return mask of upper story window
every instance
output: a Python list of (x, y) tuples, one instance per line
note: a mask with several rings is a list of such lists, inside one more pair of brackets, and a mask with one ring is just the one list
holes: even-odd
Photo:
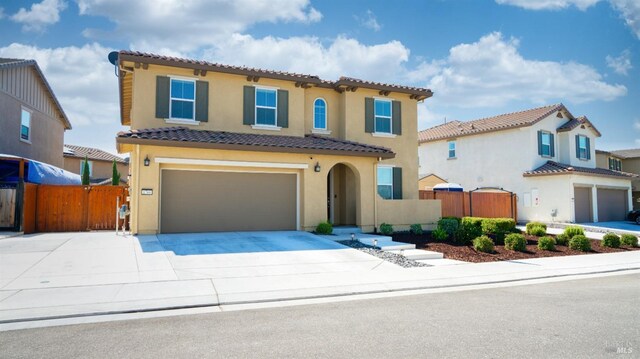
[(375, 133), (383, 133), (392, 134), (392, 103), (390, 100), (374, 99)]
[(609, 158), (609, 169), (612, 170), (618, 171), (622, 171), (621, 162), (621, 160), (616, 158), (610, 157)]
[(327, 114), (326, 109), (327, 105), (325, 99), (319, 98), (314, 101), (314, 129), (320, 129), (327, 130)]
[(20, 135), (20, 139), (24, 141), (29, 142), (31, 141), (31, 129), (30, 131), (31, 123), (31, 112), (23, 108), (21, 112), (21, 118)]
[(454, 141), (449, 141), (448, 144), (448, 158), (456, 158), (456, 142)]
[(277, 112), (277, 90), (273, 89), (256, 88), (255, 99), (255, 125), (261, 125), (276, 126)]
[[(89, 166), (89, 176), (92, 177), (93, 173), (92, 171), (93, 163), (92, 161), (87, 161)], [(80, 159), (80, 172), (81, 176), (84, 170), (84, 167), (85, 161), (83, 158), (81, 161)]]
[(577, 141), (577, 158), (580, 159), (589, 159), (589, 140), (586, 136), (578, 135), (576, 139)]
[(554, 136), (552, 133), (545, 131), (538, 131), (538, 155), (545, 157), (555, 157), (555, 145)]
[(170, 89), (170, 116), (172, 119), (191, 120), (195, 120), (195, 80), (187, 80), (171, 78)]

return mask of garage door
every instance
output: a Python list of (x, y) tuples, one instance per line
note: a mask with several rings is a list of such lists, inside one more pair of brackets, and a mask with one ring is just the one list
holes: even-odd
[(267, 230), (295, 230), (297, 218), (296, 174), (242, 173), (228, 172), (162, 170), (161, 191), (161, 218), (160, 229), (162, 233)]
[(600, 222), (611, 221), (621, 221), (626, 219), (627, 211), (627, 190), (603, 189), (598, 188), (598, 219)]
[(591, 188), (575, 187), (574, 190), (575, 223), (585, 223), (592, 222), (592, 213)]

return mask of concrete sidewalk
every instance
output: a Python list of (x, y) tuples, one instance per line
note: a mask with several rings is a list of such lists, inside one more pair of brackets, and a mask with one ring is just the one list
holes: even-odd
[(402, 268), (350, 248), (289, 251), (273, 253), (202, 254), (187, 256), (176, 255), (160, 246), (156, 236), (138, 237), (115, 237), (110, 233), (78, 234), (61, 233), (40, 238), (13, 238), (0, 241), (0, 324), (5, 323), (92, 315), (252, 303), (425, 289), (467, 286), (640, 269), (640, 251), (472, 264), (437, 267)]

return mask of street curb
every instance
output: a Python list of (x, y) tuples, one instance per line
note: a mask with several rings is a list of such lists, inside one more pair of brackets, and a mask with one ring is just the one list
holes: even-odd
[(640, 266), (631, 268), (626, 268), (578, 273), (572, 273), (551, 275), (512, 279), (488, 281), (475, 283), (424, 286), (416, 287), (399, 288), (384, 290), (376, 290), (320, 295), (301, 296), (284, 298), (243, 301), (220, 302), (216, 304), (204, 304), (184, 305), (126, 310), (113, 311), (91, 312), (87, 313), (30, 318), (0, 321), (0, 325), (7, 324), (22, 323), (79, 318), (125, 314), (130, 314), (189, 309), (204, 308), (208, 308), (237, 305), (258, 304), (297, 301), (330, 298), (340, 298), (350, 296), (380, 294), (399, 292), (410, 292), (439, 289), (470, 288), (480, 286), (510, 283), (520, 283), (545, 279), (586, 276), (598, 274), (604, 274), (624, 272), (640, 270)]

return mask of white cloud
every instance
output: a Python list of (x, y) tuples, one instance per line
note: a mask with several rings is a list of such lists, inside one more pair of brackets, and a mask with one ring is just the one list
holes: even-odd
[(607, 55), (605, 59), (608, 67), (612, 69), (615, 72), (622, 75), (628, 75), (628, 71), (632, 69), (631, 60), (631, 54), (629, 50), (624, 50), (618, 57), (614, 57)]
[[(117, 0), (77, 0), (81, 14), (103, 16), (115, 23), (115, 34), (131, 41), (131, 48), (138, 50), (150, 50), (156, 53), (158, 48), (170, 48), (178, 52), (190, 52), (202, 46), (211, 46), (221, 40), (225, 40), (232, 34), (241, 32), (254, 24), (264, 22), (299, 22), (306, 23), (317, 22), (322, 18), (322, 14), (311, 6), (308, 0), (194, 0), (190, 1), (176, 0), (147, 0), (143, 1)], [(83, 33), (88, 37), (113, 36), (93, 29), (88, 29)]]
[(404, 78), (406, 73), (405, 65), (409, 58), (410, 50), (397, 40), (377, 45), (365, 45), (354, 39), (339, 36), (327, 45), (323, 44), (317, 37), (302, 37), (278, 38), (270, 36), (258, 39), (248, 35), (235, 34), (226, 41), (220, 43), (205, 52), (205, 59), (230, 64), (313, 74), (326, 79), (336, 79), (342, 75), (370, 80), (397, 82), (399, 78)]
[(638, 131), (640, 131), (640, 119), (636, 119), (634, 122), (634, 129)]
[(513, 101), (526, 101), (536, 104), (568, 100), (577, 103), (599, 100), (612, 100), (626, 94), (627, 90), (623, 85), (606, 83), (601, 75), (593, 67), (573, 62), (566, 63), (525, 59), (518, 51), (518, 40), (514, 39), (505, 40), (498, 31), (482, 37), (478, 42), (470, 44), (461, 44), (453, 47), (438, 72), (429, 82), (429, 87), (434, 90), (439, 102), (462, 107), (478, 107), (501, 106)]
[(354, 16), (354, 18), (358, 21), (360, 25), (376, 32), (380, 31), (383, 27), (379, 24), (375, 15), (371, 10), (367, 10), (366, 14), (363, 16)]
[[(601, 1), (602, 0), (494, 0), (499, 4), (510, 5), (519, 7), (530, 10), (556, 10), (563, 9), (574, 6), (583, 11)], [(612, 7), (619, 12), (628, 27), (633, 31), (636, 36), (640, 39), (640, 0), (609, 0)]]
[[(57, 23), (60, 19), (60, 12), (64, 10), (67, 6), (65, 2), (61, 0), (43, 0), (41, 3), (33, 3), (29, 11), (25, 8), (21, 8), (18, 12), (11, 16), (11, 19), (16, 22), (21, 23), (23, 31), (33, 31), (38, 32), (43, 31), (45, 27)], [(0, 10), (0, 16), (2, 13)]]

